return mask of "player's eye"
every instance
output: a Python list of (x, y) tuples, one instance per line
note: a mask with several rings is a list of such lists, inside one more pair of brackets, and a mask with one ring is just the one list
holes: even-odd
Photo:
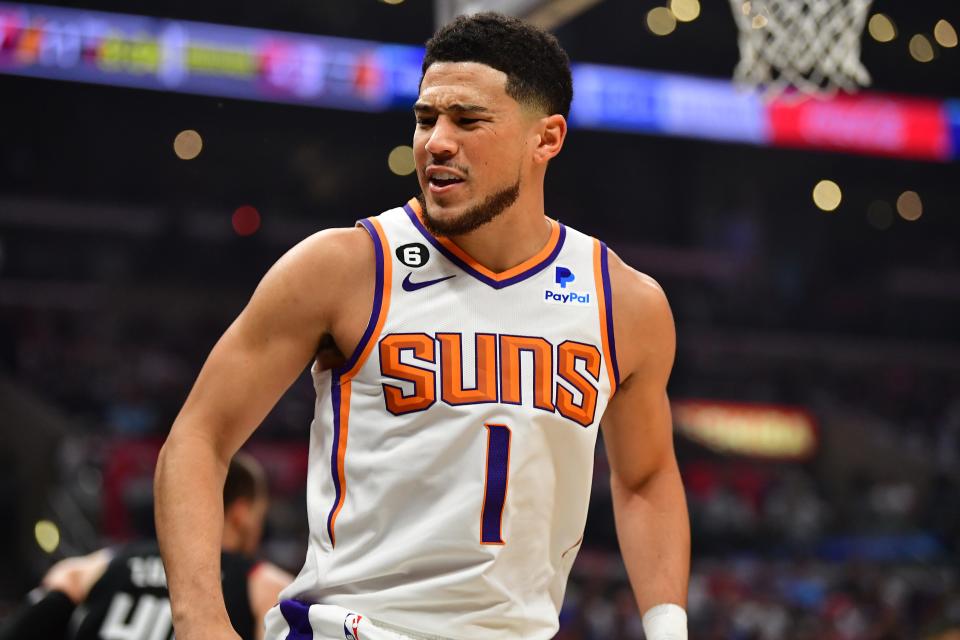
[(460, 118), (459, 123), (462, 125), (466, 126), (474, 124), (480, 121), (479, 119), (475, 118)]

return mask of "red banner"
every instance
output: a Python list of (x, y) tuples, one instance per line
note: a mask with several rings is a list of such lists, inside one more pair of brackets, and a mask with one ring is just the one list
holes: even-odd
[(862, 94), (853, 96), (841, 94), (831, 100), (780, 98), (769, 105), (770, 131), (773, 146), (811, 148), (941, 161), (950, 159), (950, 136), (947, 118), (942, 101), (885, 96), (881, 94)]

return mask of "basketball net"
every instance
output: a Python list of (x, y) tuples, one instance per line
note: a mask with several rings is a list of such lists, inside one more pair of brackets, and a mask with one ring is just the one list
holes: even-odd
[(860, 59), (861, 41), (871, 0), (730, 0), (739, 31), (740, 61), (735, 70), (735, 80), (739, 83), (759, 88), (767, 98), (773, 98), (793, 89), (803, 94), (829, 97), (841, 89), (851, 93), (870, 83), (870, 76)]

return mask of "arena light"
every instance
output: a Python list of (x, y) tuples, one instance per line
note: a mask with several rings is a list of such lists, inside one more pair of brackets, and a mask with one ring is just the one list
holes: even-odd
[(59, 529), (56, 524), (48, 520), (40, 520), (35, 524), (34, 531), (35, 539), (39, 547), (46, 553), (51, 554), (55, 552), (59, 546), (61, 538)]
[(872, 15), (868, 23), (868, 31), (871, 37), (875, 40), (882, 43), (890, 42), (895, 39), (897, 34), (895, 24), (887, 15), (880, 13)]
[(256, 233), (259, 229), (261, 225), (261, 217), (258, 211), (255, 207), (248, 205), (243, 205), (235, 210), (231, 219), (232, 226), (236, 234), (243, 237), (250, 236)]
[(935, 53), (932, 44), (927, 37), (921, 34), (915, 34), (911, 39), (909, 43), (909, 51), (914, 60), (923, 63), (931, 62), (934, 58)]
[(938, 44), (946, 48), (955, 48), (958, 44), (958, 35), (952, 24), (945, 19), (941, 19), (936, 24), (934, 30), (934, 36)]
[(391, 150), (388, 156), (388, 166), (391, 172), (400, 176), (405, 176), (414, 172), (415, 168), (415, 164), (412, 147), (405, 145), (400, 145)]
[(839, 206), (842, 200), (842, 191), (837, 183), (831, 180), (824, 180), (818, 181), (813, 190), (813, 200), (816, 206), (823, 211), (828, 212), (835, 211)]
[(688, 438), (720, 453), (770, 459), (806, 459), (816, 452), (818, 438), (816, 424), (811, 415), (803, 409), (776, 405), (735, 403), (706, 400), (681, 400), (673, 402), (673, 417), (678, 432)]
[(655, 7), (647, 13), (646, 20), (646, 24), (649, 31), (655, 35), (662, 36), (668, 35), (674, 31), (677, 25), (677, 19), (671, 11), (671, 10), (665, 7)]
[(914, 191), (905, 191), (897, 198), (897, 210), (899, 214), (904, 220), (911, 221), (916, 221), (923, 215), (923, 206), (922, 201), (918, 193)]
[(695, 20), (699, 17), (701, 10), (699, 0), (670, 0), (669, 8), (677, 20), (681, 22), (691, 22)]
[(200, 153), (203, 147), (203, 143), (202, 138), (198, 132), (194, 130), (184, 130), (177, 134), (174, 140), (174, 152), (181, 160), (191, 160), (196, 158)]

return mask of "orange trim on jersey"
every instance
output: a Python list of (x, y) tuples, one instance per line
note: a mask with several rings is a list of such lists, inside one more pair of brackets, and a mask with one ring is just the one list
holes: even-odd
[[(447, 237), (434, 237), (440, 244), (477, 272), (492, 280), (500, 282), (516, 276), (542, 263), (554, 250), (559, 242), (560, 234), (560, 224), (553, 219), (547, 218), (551, 228), (551, 233), (546, 244), (538, 253), (521, 263), (505, 271), (496, 273), (478, 262)], [(413, 197), (408, 204), (417, 216), (423, 224), (423, 216), (419, 200)]]
[(378, 341), (389, 310), (392, 285), (392, 257), (388, 240), (380, 222), (375, 218), (368, 218), (375, 230), (380, 242), (383, 254), (383, 270), (382, 299), (377, 320), (374, 330), (365, 344), (361, 353), (352, 367), (340, 377), (342, 383), (349, 381), (357, 374), (369, 356), (374, 346)]
[(601, 261), (601, 253), (604, 249), (599, 240), (594, 239), (594, 252), (593, 261), (595, 281), (595, 289), (597, 296), (597, 304), (599, 312), (599, 321), (603, 353), (603, 358), (609, 378), (612, 395), (617, 390), (617, 380), (613, 365), (613, 355), (610, 338), (608, 331), (607, 304), (604, 285), (603, 271)]
[(329, 530), (332, 545), (336, 545), (335, 525), (338, 515), (344, 504), (346, 492), (345, 477), (345, 456), (348, 437), (351, 388), (351, 384), (348, 380), (343, 382), (340, 387), (341, 398), (340, 407), (340, 429), (339, 444), (337, 454), (337, 469), (340, 488), (339, 499), (331, 516)]

